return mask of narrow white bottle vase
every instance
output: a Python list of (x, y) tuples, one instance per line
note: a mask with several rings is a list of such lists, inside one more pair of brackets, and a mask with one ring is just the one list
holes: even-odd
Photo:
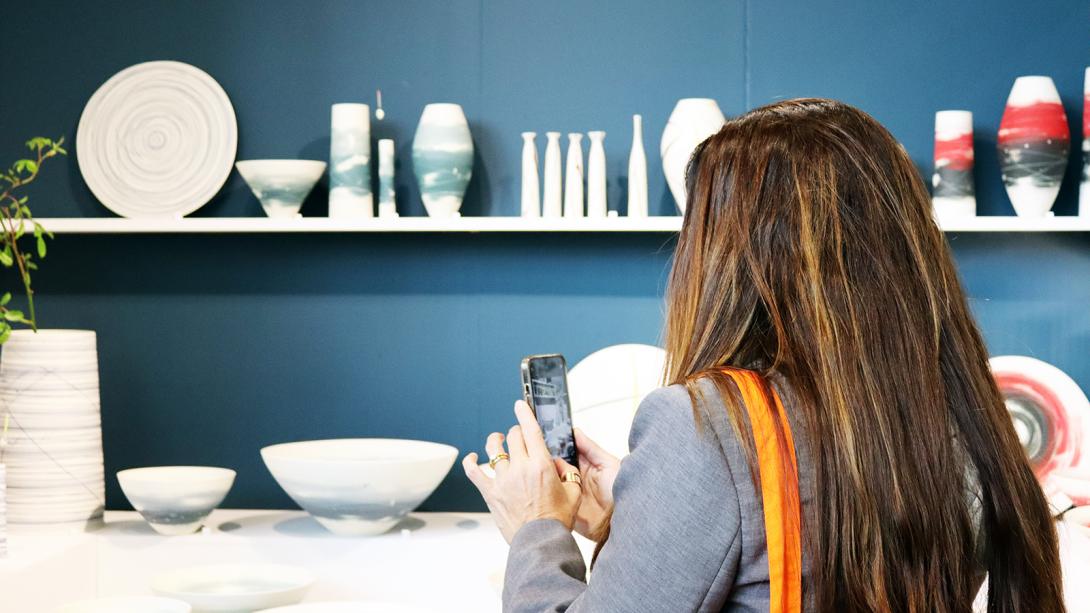
[(606, 218), (608, 209), (607, 200), (606, 161), (604, 146), (604, 139), (607, 134), (603, 131), (592, 131), (587, 133), (590, 140), (589, 156), (587, 168), (587, 217)]
[(629, 217), (643, 218), (648, 216), (648, 193), (647, 160), (642, 138), (642, 116), (637, 114), (633, 116), (633, 134), (628, 169), (628, 202), (627, 213)]
[(523, 132), (521, 135), (523, 139), (522, 160), (521, 211), (522, 217), (537, 218), (541, 216), (541, 210), (538, 165), (538, 158), (535, 140), (536, 132)]
[(332, 105), (331, 113), (329, 217), (373, 217), (373, 200), (370, 165), (371, 152), (370, 129), (370, 110), (368, 105), (355, 103), (342, 103)]
[(584, 216), (583, 158), (582, 146), (581, 142), (583, 134), (579, 133), (568, 133), (569, 143), (566, 156), (565, 179), (565, 187), (563, 209), (564, 217), (575, 218), (580, 218)]
[(386, 218), (398, 216), (396, 209), (395, 174), (395, 142), (391, 139), (380, 139), (378, 143), (378, 157), (379, 201), (378, 208), (380, 217)]
[(543, 197), (543, 217), (562, 217), (562, 194), (561, 159), (560, 140), (561, 132), (546, 132), (547, 142), (545, 154)]
[(1090, 66), (1085, 70), (1082, 127), (1082, 145), (1083, 163), (1080, 187), (1079, 215), (1083, 217), (1090, 217)]

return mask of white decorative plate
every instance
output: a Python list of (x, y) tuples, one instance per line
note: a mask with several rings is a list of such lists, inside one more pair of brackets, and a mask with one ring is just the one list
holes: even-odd
[(204, 612), (235, 612), (260, 610), (291, 605), (299, 603), (307, 590), (316, 580), (315, 576), (305, 568), (273, 564), (220, 564), (185, 568), (164, 573), (153, 579), (152, 589), (158, 595), (185, 601), (195, 609)]
[(130, 66), (111, 77), (90, 98), (80, 119), (76, 141), (76, 152), (81, 173), (89, 188), (103, 205), (119, 215), (132, 218), (177, 218), (191, 213), (209, 201), (221, 188), (232, 170), (237, 146), (237, 124), (233, 108), (223, 88), (209, 75), (196, 67), (176, 61), (153, 61)]

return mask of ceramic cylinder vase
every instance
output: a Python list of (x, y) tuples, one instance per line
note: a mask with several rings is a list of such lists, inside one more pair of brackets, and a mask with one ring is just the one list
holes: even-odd
[(355, 103), (332, 104), (329, 176), (330, 185), (329, 196), (329, 217), (373, 217), (373, 198), (371, 180), (370, 110), (368, 105)]
[(556, 132), (546, 132), (547, 141), (545, 154), (544, 171), (543, 201), (542, 212), (543, 217), (554, 218), (562, 216), (562, 179), (560, 138), (562, 133)]
[(395, 142), (391, 139), (380, 139), (378, 143), (378, 172), (379, 188), (378, 192), (379, 210), (379, 216), (384, 218), (397, 217), (395, 182)]
[(423, 111), (413, 140), (412, 155), (414, 170), (423, 203), (428, 215), (434, 217), (448, 217), (457, 215), (462, 204), (466, 189), (472, 176), (474, 147), (467, 119), (460, 105), (449, 103), (434, 103), (426, 105)]
[(648, 216), (648, 206), (647, 163), (646, 155), (643, 143), (642, 126), (642, 116), (637, 114), (633, 116), (633, 133), (628, 168), (628, 191), (627, 212), (628, 216), (640, 218)]
[(692, 152), (702, 141), (719, 130), (726, 120), (715, 100), (704, 98), (686, 98), (678, 101), (663, 132), (660, 148), (664, 173), (669, 187), (674, 197), (680, 212), (684, 213), (686, 204), (685, 175)]
[(938, 221), (960, 219), (976, 216), (976, 204), (973, 171), (974, 162), (972, 116), (971, 111), (957, 110), (946, 110), (935, 113), (934, 173), (932, 178), (933, 190), (933, 212)]
[(535, 140), (537, 134), (533, 132), (523, 132), (521, 135), (523, 140), (521, 178), (521, 217), (536, 218), (541, 217), (541, 206), (538, 167), (538, 158)]
[(1079, 208), (1079, 216), (1090, 217), (1090, 66), (1085, 71), (1084, 84), (1082, 130), (1082, 148), (1083, 162), (1080, 187)]
[(606, 160), (604, 146), (604, 139), (607, 134), (603, 131), (590, 131), (588, 135), (590, 143), (587, 166), (587, 217), (598, 218), (605, 218), (608, 212), (607, 197)]
[(1000, 123), (997, 141), (1001, 173), (1007, 193), (1017, 214), (1026, 217), (1042, 217), (1048, 214), (1058, 194), (1069, 155), (1070, 137), (1067, 119), (1056, 88), (1051, 78), (1043, 76), (1023, 76), (1016, 79), (1011, 91)]
[(568, 133), (569, 142), (566, 155), (565, 176), (565, 185), (563, 209), (564, 217), (575, 218), (580, 218), (584, 216), (583, 156), (582, 147), (582, 133)]

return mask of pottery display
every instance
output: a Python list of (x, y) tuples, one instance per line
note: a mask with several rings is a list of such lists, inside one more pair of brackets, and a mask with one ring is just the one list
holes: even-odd
[(1070, 137), (1066, 116), (1057, 90), (1051, 78), (1044, 76), (1023, 76), (1016, 79), (1009, 95), (998, 133), (998, 152), (1002, 178), (1009, 198), (1017, 214), (1026, 217), (1042, 217), (1048, 214), (1059, 192), (1069, 155)]
[(6, 507), (8, 524), (14, 526), (47, 526), (81, 529), (101, 519), (105, 498), (96, 332), (80, 330), (15, 330), (0, 351), (0, 424), (6, 414), (9, 422), (3, 456), (6, 473)]
[(642, 116), (637, 114), (633, 116), (633, 134), (628, 166), (628, 190), (627, 213), (629, 217), (643, 218), (648, 216), (648, 193), (647, 160), (643, 143)]
[(203, 612), (231, 612), (252, 611), (295, 604), (300, 602), (316, 579), (314, 573), (300, 567), (272, 564), (217, 564), (178, 569), (158, 575), (152, 581), (152, 590), (158, 595), (181, 600), (191, 605), (195, 610)]
[(132, 506), (156, 532), (166, 535), (190, 534), (199, 530), (210, 513), (221, 503), (233, 484), (236, 474), (234, 470), (223, 468), (196, 466), (164, 466), (137, 468), (119, 471), (117, 477), (122, 490)]
[(568, 133), (569, 141), (565, 161), (563, 216), (569, 218), (580, 218), (584, 216), (584, 201), (582, 137), (582, 133)]
[(370, 110), (368, 104), (350, 103), (339, 103), (331, 106), (331, 128), (329, 174), (329, 194), (328, 211), (329, 217), (372, 217), (374, 213), (370, 161), (371, 157)]
[(330, 531), (343, 535), (373, 535), (385, 532), (410, 513), (432, 493), (449, 471), (459, 451), (448, 445), (423, 441), (392, 439), (330, 439), (279, 444), (262, 448), (261, 456), (276, 481), (293, 500)]
[(536, 218), (541, 216), (541, 208), (539, 187), (538, 158), (535, 140), (536, 132), (523, 132), (521, 135), (523, 140), (521, 178), (521, 202), (520, 211), (522, 217)]
[(384, 218), (397, 217), (395, 180), (395, 142), (391, 139), (379, 139), (378, 144), (379, 161), (378, 166), (379, 194), (379, 216)]
[(1082, 147), (1083, 163), (1081, 177), (1079, 197), (1079, 216), (1090, 217), (1090, 66), (1085, 70), (1084, 83), (1082, 129)]
[(327, 163), (313, 160), (275, 159), (238, 161), (235, 166), (261, 204), (267, 216), (271, 218), (295, 218), (301, 216), (299, 212), (304, 201), (325, 170)]
[(721, 128), (726, 120), (715, 100), (704, 98), (686, 98), (678, 101), (663, 132), (660, 148), (664, 173), (680, 212), (684, 213), (686, 204), (686, 172), (693, 150), (702, 142)]
[(413, 166), (423, 202), (429, 216), (436, 217), (450, 217), (458, 213), (473, 170), (474, 145), (466, 118), (460, 105), (447, 103), (435, 103), (426, 105), (420, 119), (412, 145)]
[(80, 601), (68, 604), (53, 610), (54, 613), (191, 613), (192, 607), (186, 602), (175, 599), (151, 596), (113, 596)]
[(932, 200), (934, 217), (939, 221), (961, 219), (976, 216), (976, 204), (973, 171), (974, 160), (972, 116), (971, 111), (955, 110), (946, 110), (935, 113), (934, 173), (932, 178), (933, 192)]
[(590, 142), (587, 170), (587, 217), (600, 218), (606, 217), (608, 212), (607, 195), (606, 159), (604, 148), (604, 139), (607, 134), (603, 131), (590, 131), (588, 135)]
[(543, 193), (542, 216), (549, 218), (557, 218), (562, 216), (562, 179), (560, 138), (562, 133), (556, 132), (546, 132), (547, 140), (544, 167), (544, 180)]
[(90, 98), (79, 120), (75, 146), (80, 171), (89, 189), (102, 204), (119, 216), (135, 218), (173, 218), (185, 216), (201, 207), (217, 194), (230, 174), (237, 147), (237, 125), (233, 107), (223, 88), (209, 75), (195, 66), (175, 61), (151, 61), (130, 66), (108, 79)]

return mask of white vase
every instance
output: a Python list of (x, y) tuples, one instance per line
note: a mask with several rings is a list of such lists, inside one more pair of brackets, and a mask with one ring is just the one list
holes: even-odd
[(523, 139), (522, 158), (521, 217), (536, 218), (541, 217), (541, 209), (538, 166), (538, 158), (535, 140), (537, 134), (533, 132), (523, 132), (521, 135)]
[(608, 209), (607, 200), (606, 160), (604, 146), (604, 139), (607, 134), (603, 131), (590, 131), (588, 135), (590, 142), (587, 167), (587, 217), (600, 218), (606, 218)]
[(329, 217), (373, 217), (373, 199), (370, 168), (371, 149), (370, 134), (370, 110), (367, 104), (344, 103), (332, 105), (329, 176), (330, 185), (329, 196)]
[(933, 190), (933, 213), (936, 220), (942, 222), (974, 217), (977, 213), (973, 175), (974, 158), (972, 116), (971, 111), (955, 110), (946, 110), (935, 113), (934, 173), (932, 178)]
[(1090, 67), (1085, 69), (1082, 126), (1082, 145), (1083, 163), (1080, 187), (1079, 206), (1079, 216), (1090, 217)]
[(435, 103), (426, 105), (420, 119), (413, 142), (412, 151), (413, 166), (424, 207), (430, 217), (451, 217), (457, 214), (462, 204), (466, 189), (472, 176), (474, 147), (468, 123), (461, 106), (449, 103)]
[(584, 217), (583, 155), (581, 142), (583, 134), (579, 133), (568, 133), (569, 143), (566, 156), (565, 177), (565, 185), (563, 209), (564, 217), (575, 218)]
[(633, 117), (633, 134), (628, 167), (628, 195), (627, 212), (628, 216), (640, 218), (648, 216), (647, 160), (642, 138), (642, 116), (636, 113)]
[(680, 212), (684, 214), (686, 203), (685, 176), (688, 164), (693, 151), (700, 143), (720, 129), (726, 120), (715, 100), (704, 98), (686, 98), (678, 101), (663, 132), (660, 148), (664, 173)]
[(379, 181), (378, 200), (379, 216), (385, 218), (397, 217), (395, 179), (395, 142), (391, 139), (379, 139), (378, 144), (378, 177)]
[(1002, 177), (1008, 196), (1017, 214), (1024, 217), (1043, 217), (1049, 214), (1060, 189), (1068, 158), (1070, 145), (1070, 135), (1065, 113), (1057, 90), (1051, 78), (1044, 76), (1023, 76), (1017, 78), (1011, 90), (999, 127), (997, 146)]
[(561, 132), (546, 132), (547, 141), (545, 154), (544, 171), (543, 202), (542, 213), (544, 217), (554, 218), (562, 216), (562, 182), (560, 138)]

